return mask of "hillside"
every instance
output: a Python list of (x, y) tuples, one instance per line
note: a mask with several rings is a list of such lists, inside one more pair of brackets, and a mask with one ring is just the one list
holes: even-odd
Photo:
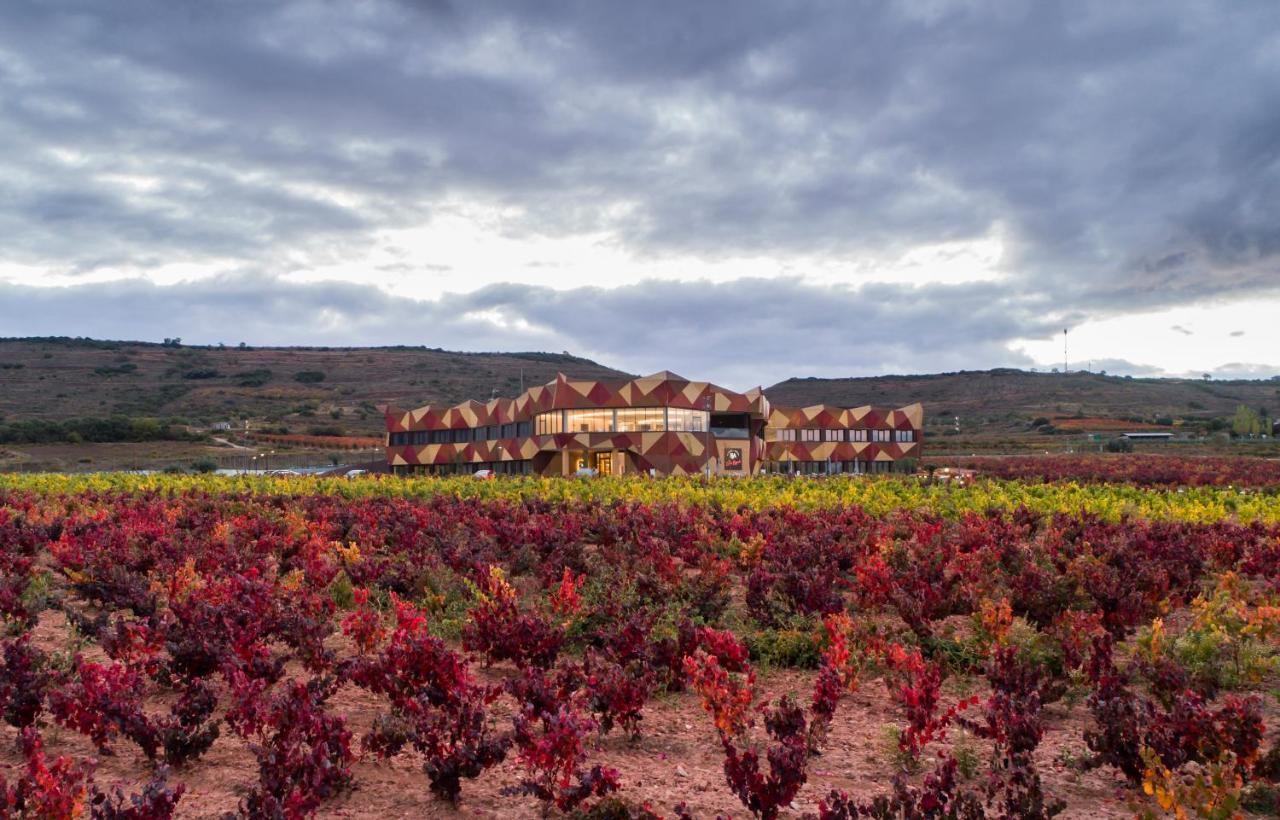
[[(203, 424), (247, 418), (289, 427), (295, 433), (318, 427), (336, 427), (355, 435), (382, 432), (382, 419), (375, 407), (386, 402), (409, 407), (517, 394), (523, 377), (525, 386), (548, 382), (559, 370), (573, 377), (615, 379), (629, 374), (566, 353), (463, 353), (416, 347), (346, 348), (299, 348), (177, 346), (140, 342), (50, 338), (46, 339), (0, 339), (0, 421), (49, 420), (107, 416), (176, 417)], [(1084, 372), (1061, 374), (1000, 369), (928, 375), (825, 379), (788, 379), (765, 390), (774, 404), (901, 405), (922, 401), (929, 426), (952, 425), (957, 414), (966, 432), (1023, 431), (1031, 419), (1079, 416), (1145, 420), (1229, 418), (1240, 404), (1280, 412), (1280, 381), (1213, 381), (1116, 377)]]
[(410, 408), (436, 402), (450, 404), (473, 398), (486, 401), (494, 392), (507, 397), (519, 392), (522, 374), (526, 387), (553, 380), (558, 370), (576, 378), (620, 379), (628, 374), (567, 354), (531, 353), (462, 353), (415, 347), (369, 348), (299, 348), (172, 346), (154, 343), (50, 338), (46, 339), (0, 339), (0, 420), (9, 422), (34, 419), (58, 421), (71, 418), (112, 416), (179, 417), (203, 424), (249, 418), (285, 425), (302, 433), (311, 426), (333, 426), (353, 434), (382, 432), (384, 423), (375, 406), (389, 402)]
[(951, 424), (958, 414), (965, 429), (992, 429), (1022, 427), (1037, 417), (1053, 418), (1079, 415), (1113, 419), (1130, 417), (1146, 419), (1205, 419), (1230, 417), (1241, 403), (1256, 409), (1266, 408), (1273, 415), (1280, 410), (1280, 381), (1209, 381), (1182, 379), (1128, 378), (1081, 372), (1062, 374), (999, 369), (928, 375), (830, 379), (809, 378), (785, 380), (765, 390), (771, 402), (781, 405), (806, 405), (824, 402), (844, 406), (871, 404), (895, 407), (919, 401), (925, 404), (927, 424)]

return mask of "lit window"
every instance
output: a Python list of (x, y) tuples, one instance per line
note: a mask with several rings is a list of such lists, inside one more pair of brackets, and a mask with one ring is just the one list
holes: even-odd
[(709, 419), (709, 413), (705, 411), (679, 408), (667, 408), (667, 430), (705, 433)]
[(562, 411), (553, 411), (551, 412), (541, 413), (536, 416), (536, 429), (537, 435), (549, 435), (563, 433), (563, 415)]
[(575, 433), (602, 433), (611, 432), (613, 427), (613, 409), (590, 409), (588, 410), (570, 410), (566, 412), (568, 432)]
[(616, 411), (616, 428), (618, 432), (641, 432), (660, 431), (664, 429), (664, 410), (660, 407), (653, 407), (649, 408), (621, 408)]

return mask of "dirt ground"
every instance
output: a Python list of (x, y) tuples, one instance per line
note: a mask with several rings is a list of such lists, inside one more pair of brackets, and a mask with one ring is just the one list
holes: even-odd
[[(657, 696), (645, 709), (641, 739), (634, 743), (617, 731), (601, 740), (590, 761), (619, 769), (623, 796), (637, 803), (647, 801), (654, 810), (664, 814), (683, 799), (698, 817), (748, 816), (724, 782), (722, 754), (710, 721), (694, 693)], [(540, 808), (534, 799), (502, 796), (501, 789), (518, 783), (522, 771), (514, 754), (476, 780), (464, 781), (461, 804), (455, 808), (432, 798), (418, 758), (411, 751), (385, 763), (357, 752), (354, 789), (325, 805), (319, 816), (353, 818), (425, 817), (539, 817)], [(887, 791), (896, 767), (888, 728), (902, 722), (882, 680), (869, 679), (840, 703), (825, 752), (810, 764), (809, 780), (785, 817), (799, 817), (816, 811), (818, 801), (834, 788), (867, 797)], [(1130, 817), (1126, 799), (1132, 794), (1122, 779), (1108, 770), (1081, 772), (1070, 763), (1086, 754), (1082, 734), (1090, 719), (1084, 703), (1062, 701), (1047, 708), (1049, 728), (1037, 757), (1048, 795), (1068, 802), (1064, 818)], [(187, 786), (176, 815), (187, 818), (217, 818), (234, 809), (257, 776), (256, 764), (246, 744), (225, 729), (208, 753), (186, 769), (171, 771), (171, 782)], [(83, 736), (52, 724), (45, 715), (44, 735), (48, 752), (98, 760), (95, 781), (104, 788), (116, 783), (137, 784), (150, 776), (146, 760), (130, 742), (118, 742), (115, 756), (101, 758)], [(348, 684), (332, 700), (329, 707), (346, 718), (354, 734), (353, 751), (384, 705), (383, 699)], [(807, 703), (814, 673), (788, 670), (761, 673), (757, 690), (775, 697), (789, 692)], [(66, 648), (67, 628), (61, 613), (46, 612), (36, 632), (37, 643), (49, 651)], [(0, 774), (20, 765), (16, 730), (5, 724), (0, 741)], [(980, 692), (976, 682), (951, 678), (943, 687), (950, 702)], [(504, 698), (494, 705), (494, 719), (499, 729), (508, 724), (512, 703)], [(477, 678), (496, 680), (511, 671), (498, 667), (488, 670), (475, 665)], [(1278, 716), (1274, 699), (1268, 699), (1267, 726), (1275, 727)], [(969, 739), (980, 759), (984, 772), (986, 750), (976, 741)], [(100, 654), (92, 645), (84, 651), (89, 659)]]

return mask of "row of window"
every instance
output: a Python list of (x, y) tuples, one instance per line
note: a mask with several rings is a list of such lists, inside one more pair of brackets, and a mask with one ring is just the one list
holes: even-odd
[(462, 443), (528, 437), (532, 431), (532, 423), (522, 422), (466, 428), (424, 431), (414, 431), (391, 433), (389, 443), (393, 446)]
[[(621, 408), (617, 409), (566, 410), (539, 413), (534, 421), (444, 430), (398, 432), (390, 434), (390, 446), (464, 443), (564, 433), (600, 433), (678, 431), (701, 433), (707, 431), (708, 412), (679, 408)], [(774, 432), (777, 441), (826, 442), (915, 442), (914, 430), (856, 429), (780, 428)], [(723, 437), (746, 437), (746, 430), (716, 430)]]
[(869, 429), (852, 429), (780, 428), (775, 431), (775, 441), (828, 442), (890, 442), (909, 443), (915, 441), (914, 430)]
[(862, 474), (876, 474), (887, 473), (907, 469), (901, 462), (887, 461), (856, 461), (769, 461), (764, 463), (763, 468), (766, 473), (811, 475)]
[(709, 419), (709, 412), (689, 409), (656, 407), (658, 408), (626, 408), (553, 411), (537, 414), (533, 425), (537, 435), (549, 435), (563, 433), (657, 432), (666, 431), (706, 432)]
[(525, 475), (533, 473), (531, 461), (527, 460), (487, 462), (454, 464), (456, 463), (428, 465), (403, 465), (392, 468), (397, 475), (470, 475), (483, 469), (499, 475)]

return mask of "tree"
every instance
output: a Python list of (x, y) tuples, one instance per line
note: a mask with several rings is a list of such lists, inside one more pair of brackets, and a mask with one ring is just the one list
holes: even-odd
[(1233, 417), (1231, 430), (1234, 435), (1241, 436), (1254, 436), (1262, 432), (1262, 421), (1257, 412), (1242, 403), (1237, 409)]

